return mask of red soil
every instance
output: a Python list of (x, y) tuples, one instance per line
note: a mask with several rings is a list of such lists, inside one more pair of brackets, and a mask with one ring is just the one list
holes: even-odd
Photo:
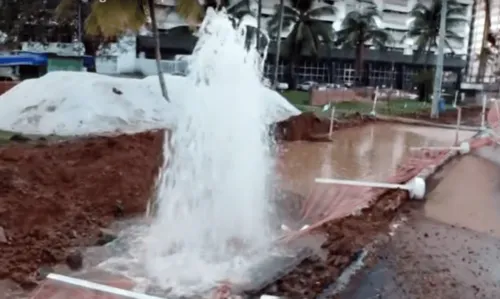
[(260, 291), (259, 294), (268, 294), (290, 298), (315, 298), (339, 277), (342, 272), (352, 261), (356, 259), (361, 249), (374, 241), (377, 236), (389, 230), (389, 225), (397, 216), (402, 203), (408, 200), (408, 193), (401, 190), (385, 192), (375, 204), (364, 210), (361, 215), (348, 217), (324, 224), (320, 231), (328, 238), (322, 247), (326, 256), (326, 260), (315, 257), (305, 260), (291, 272)]
[[(447, 110), (444, 112), (440, 113), (438, 119), (430, 119), (430, 111), (421, 111), (416, 113), (412, 113), (401, 115), (404, 117), (421, 120), (434, 122), (444, 124), (456, 124), (457, 118), (457, 110)], [(464, 106), (466, 107), (462, 107), (462, 116), (461, 114), (462, 121), (462, 125), (477, 126), (481, 125), (481, 117), (482, 107), (478, 106), (472, 106), (468, 107)], [(486, 114), (488, 113), (488, 109), (486, 109)]]
[[(300, 140), (311, 141), (329, 141), (327, 137), (329, 130), (330, 123), (329, 119), (320, 118), (311, 112), (306, 112), (299, 115), (291, 117), (276, 124), (275, 130), (276, 138), (283, 141), (296, 141)], [(432, 122), (442, 124), (456, 124), (457, 118), (457, 110), (448, 110), (439, 115), (439, 119), (430, 119), (430, 111), (423, 111), (416, 113), (410, 113), (402, 115), (402, 117)], [(362, 115), (357, 112), (344, 118), (334, 121), (333, 127), (333, 131), (336, 131), (347, 128), (360, 126), (377, 121), (382, 121), (370, 116)], [(482, 107), (462, 107), (462, 125), (479, 126), (481, 122), (481, 117)]]
[[(277, 140), (288, 141), (296, 141), (300, 140), (315, 141), (325, 141), (326, 138), (329, 131), (330, 123), (329, 119), (321, 119), (311, 112), (306, 112), (299, 115), (291, 117), (283, 121), (276, 123), (275, 132)], [(335, 120), (333, 126), (333, 131), (337, 131), (342, 129), (359, 126), (369, 123), (374, 122), (374, 118), (356, 113), (341, 120)]]
[(161, 151), (163, 140), (163, 132), (150, 132), (131, 135), (82, 139), (57, 143), (15, 144), (0, 148), (0, 227), (4, 230), (6, 239), (0, 242), (0, 279), (9, 278), (27, 287), (34, 286), (33, 275), (42, 265), (51, 265), (65, 260), (69, 248), (95, 244), (99, 229), (107, 226), (118, 217), (130, 215), (144, 212), (161, 162)]

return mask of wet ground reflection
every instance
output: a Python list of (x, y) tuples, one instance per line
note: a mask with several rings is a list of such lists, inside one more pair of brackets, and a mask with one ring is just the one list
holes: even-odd
[[(442, 146), (451, 145), (455, 138), (455, 131), (449, 130), (390, 124), (371, 124), (363, 127), (344, 130), (334, 133), (334, 141), (330, 143), (295, 142), (283, 144), (278, 169), (282, 179), (283, 188), (306, 196), (313, 186), (315, 177), (331, 177), (349, 179), (383, 180), (392, 173), (411, 146)], [(460, 139), (464, 139), (473, 135), (469, 132), (460, 132)]]
[(426, 216), (449, 224), (468, 228), (479, 232), (491, 234), (500, 237), (500, 182), (498, 178), (500, 177), (500, 166), (480, 156), (500, 157), (500, 150), (495, 150), (491, 148), (485, 148), (474, 155), (469, 155), (462, 157), (452, 165), (446, 168), (443, 174), (443, 178), (434, 190), (428, 195), (424, 210)]

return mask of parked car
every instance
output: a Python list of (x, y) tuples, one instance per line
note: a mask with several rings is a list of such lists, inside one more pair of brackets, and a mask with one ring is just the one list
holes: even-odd
[[(277, 89), (283, 91), (281, 90), (285, 90), (289, 89), (289, 87), (287, 83), (283, 82), (279, 82), (277, 86)], [(264, 78), (263, 81), (263, 85), (269, 88), (272, 88), (273, 86), (271, 80), (268, 78)]]
[(286, 90), (290, 89), (289, 88), (289, 87), (288, 83), (284, 82), (279, 82), (277, 88), (277, 89), (281, 91)]
[(314, 86), (318, 84), (317, 82), (311, 81), (306, 81), (301, 83), (296, 87), (300, 90), (307, 91), (308, 91)]

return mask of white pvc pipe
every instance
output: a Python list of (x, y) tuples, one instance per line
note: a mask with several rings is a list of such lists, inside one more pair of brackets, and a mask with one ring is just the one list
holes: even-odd
[(484, 130), (485, 128), (486, 108), (487, 101), (486, 99), (486, 95), (487, 94), (483, 93), (482, 102), (481, 123), (481, 129)]
[(354, 186), (371, 187), (380, 188), (397, 189), (401, 189), (408, 190), (409, 188), (408, 186), (400, 184), (385, 183), (379, 182), (362, 181), (346, 180), (337, 179), (321, 178), (316, 178), (315, 181), (316, 183), (333, 184), (347, 185)]
[(373, 110), (369, 113), (374, 116), (375, 114), (376, 116), (376, 108), (378, 97), (378, 91), (379, 87), (377, 85), (375, 89), (375, 93), (372, 109)]
[(457, 110), (457, 121), (456, 125), (455, 140), (454, 144), (457, 145), (458, 145), (459, 135), (460, 127), (461, 123), (461, 119), (462, 111), (461, 107), (458, 107)]
[(411, 197), (413, 198), (422, 199), (425, 195), (425, 180), (419, 177), (415, 177), (406, 184), (398, 184), (378, 182), (363, 181), (347, 180), (338, 179), (322, 178), (316, 178), (315, 181), (317, 183), (346, 185), (364, 187), (382, 188), (393, 189), (400, 189), (409, 191)]
[(460, 146), (445, 147), (441, 146), (431, 147), (411, 147), (410, 149), (411, 151), (420, 150), (434, 150), (438, 151), (443, 150), (448, 150), (452, 151), (454, 150), (458, 151), (462, 154), (466, 154), (470, 152), (471, 148), (470, 149), (470, 145), (468, 142), (464, 142), (459, 145)]
[(331, 109), (330, 121), (329, 132), (329, 138), (332, 138), (333, 131), (333, 127), (335, 115), (335, 107), (334, 105)]
[(165, 299), (163, 298), (134, 292), (127, 290), (122, 289), (100, 284), (84, 280), (66, 276), (58, 274), (51, 273), (46, 277), (49, 279), (88, 289), (109, 293), (128, 298), (139, 299)]
[(457, 89), (455, 92), (455, 94), (453, 104), (453, 108), (456, 108), (457, 107), (458, 91)]

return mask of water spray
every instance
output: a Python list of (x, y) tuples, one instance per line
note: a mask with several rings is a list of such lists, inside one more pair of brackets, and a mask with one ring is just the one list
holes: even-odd
[(316, 178), (315, 181), (316, 183), (327, 184), (331, 184), (346, 185), (364, 187), (395, 189), (407, 190), (409, 192), (410, 198), (420, 200), (424, 198), (426, 190), (426, 185), (425, 180), (419, 177), (415, 177), (406, 184), (397, 184), (378, 182), (363, 181), (349, 180), (336, 179), (322, 178)]
[(468, 142), (462, 142), (459, 146), (445, 147), (440, 146), (434, 147), (411, 147), (410, 150), (413, 151), (425, 150), (436, 151), (443, 151), (447, 150), (452, 151), (457, 151), (461, 154), (466, 154), (470, 153), (471, 149), (470, 143)]

